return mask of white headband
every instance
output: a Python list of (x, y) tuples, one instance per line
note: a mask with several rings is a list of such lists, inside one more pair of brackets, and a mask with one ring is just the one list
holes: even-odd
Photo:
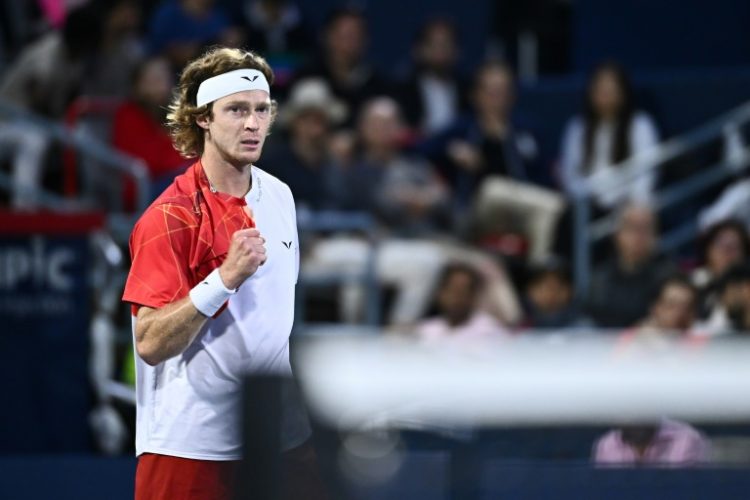
[(226, 96), (239, 92), (250, 90), (262, 90), (270, 94), (270, 87), (263, 73), (254, 69), (238, 69), (209, 78), (203, 81), (199, 86), (196, 99), (196, 105), (199, 107)]

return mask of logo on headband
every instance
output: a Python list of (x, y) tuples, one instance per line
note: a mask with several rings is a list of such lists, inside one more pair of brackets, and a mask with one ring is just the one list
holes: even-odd
[(258, 77), (260, 75), (255, 75), (251, 78), (247, 76), (242, 76), (241, 78), (246, 80), (250, 82), (254, 82)]

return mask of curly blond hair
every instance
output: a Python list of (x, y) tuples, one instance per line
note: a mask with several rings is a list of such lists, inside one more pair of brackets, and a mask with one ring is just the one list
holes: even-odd
[[(251, 51), (233, 48), (214, 47), (186, 65), (182, 72), (171, 102), (168, 108), (167, 123), (175, 148), (186, 158), (194, 158), (202, 155), (204, 144), (204, 131), (196, 122), (200, 117), (211, 116), (213, 102), (201, 106), (196, 106), (196, 99), (199, 85), (207, 79), (236, 69), (255, 69), (262, 72), (271, 86), (274, 78), (272, 69), (263, 57)], [(272, 122), (276, 115), (277, 107), (276, 102), (272, 100)]]

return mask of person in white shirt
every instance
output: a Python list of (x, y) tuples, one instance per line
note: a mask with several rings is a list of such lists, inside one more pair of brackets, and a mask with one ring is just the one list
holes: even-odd
[[(285, 184), (256, 166), (277, 109), (269, 94), (274, 75), (265, 60), (254, 53), (236, 49), (219, 48), (208, 51), (184, 68), (168, 117), (176, 150), (197, 160), (161, 194), (136, 223), (130, 241), (132, 263), (122, 300), (131, 304), (136, 355), (136, 450), (139, 460), (136, 476), (136, 500), (157, 499), (230, 500), (238, 461), (242, 457), (240, 423), (242, 380), (247, 373), (290, 375), (289, 336), (292, 327), (299, 255), (295, 208), (292, 193)], [(296, 483), (302, 470), (308, 485), (304, 499), (324, 498), (321, 484), (309, 470), (314, 462), (308, 422), (298, 402), (291, 398), (282, 412), (280, 444), (295, 476), (285, 478), (287, 483)]]
[[(570, 196), (579, 192), (585, 180), (596, 174), (600, 176), (615, 175), (617, 166), (624, 161), (647, 153), (659, 143), (659, 136), (655, 123), (649, 115), (635, 108), (631, 86), (625, 72), (619, 65), (609, 62), (597, 67), (590, 78), (586, 94), (583, 113), (570, 120), (564, 131), (561, 147), (560, 174), (562, 185)], [(596, 189), (592, 192), (594, 200), (599, 208), (609, 210), (628, 201), (649, 202), (657, 179), (654, 171), (639, 177), (621, 189), (612, 189), (608, 186)]]

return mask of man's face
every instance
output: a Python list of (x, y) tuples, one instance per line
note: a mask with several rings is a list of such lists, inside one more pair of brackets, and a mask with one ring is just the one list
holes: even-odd
[(144, 68), (136, 85), (136, 93), (139, 99), (153, 106), (165, 106), (169, 101), (173, 84), (172, 75), (168, 63), (162, 59), (154, 59)]
[(322, 145), (326, 143), (330, 127), (327, 115), (324, 110), (312, 108), (301, 111), (293, 120), (290, 126), (291, 134), (295, 139), (308, 143), (312, 143)]
[(669, 284), (662, 292), (652, 310), (652, 319), (655, 327), (666, 330), (670, 330), (683, 331), (689, 329), (693, 322), (694, 318), (695, 296), (693, 290), (685, 286), (677, 284)]
[(504, 117), (510, 113), (514, 102), (514, 91), (513, 87), (514, 83), (510, 73), (500, 68), (488, 68), (482, 72), (478, 80), (474, 93), (474, 100), (478, 112), (482, 114), (489, 114), (498, 115)]
[(206, 130), (204, 142), (204, 154), (215, 153), (225, 161), (237, 167), (245, 166), (255, 162), (260, 158), (262, 148), (272, 122), (272, 106), (269, 94), (262, 90), (250, 90), (231, 94), (213, 102), (212, 118), (206, 117), (198, 120), (198, 124)]
[(423, 65), (432, 70), (439, 73), (446, 73), (452, 70), (457, 57), (458, 51), (452, 30), (448, 27), (443, 25), (435, 25), (429, 32), (417, 49), (417, 56)]
[(572, 296), (572, 291), (568, 282), (557, 274), (551, 272), (537, 279), (534, 283), (529, 286), (528, 291), (529, 298), (535, 308), (542, 312), (549, 313), (554, 313), (563, 309), (570, 303)]
[(356, 63), (361, 57), (365, 47), (366, 39), (365, 28), (361, 19), (355, 16), (343, 16), (334, 22), (330, 27), (326, 35), (326, 42), (327, 48), (330, 54), (334, 59), (351, 64)]
[(446, 317), (449, 321), (457, 323), (464, 321), (472, 314), (475, 304), (476, 290), (475, 292), (472, 276), (464, 272), (454, 272), (446, 281), (438, 293), (438, 303), (441, 314)]
[(655, 244), (656, 234), (656, 226), (653, 214), (648, 209), (635, 207), (628, 209), (622, 217), (620, 225), (616, 234), (616, 244), (618, 253), (622, 259), (632, 262), (642, 262), (649, 258), (653, 252)]
[(393, 148), (397, 145), (398, 139), (401, 132), (401, 127), (398, 108), (392, 101), (380, 100), (365, 107), (360, 123), (359, 129), (362, 141), (366, 150), (385, 150)]

